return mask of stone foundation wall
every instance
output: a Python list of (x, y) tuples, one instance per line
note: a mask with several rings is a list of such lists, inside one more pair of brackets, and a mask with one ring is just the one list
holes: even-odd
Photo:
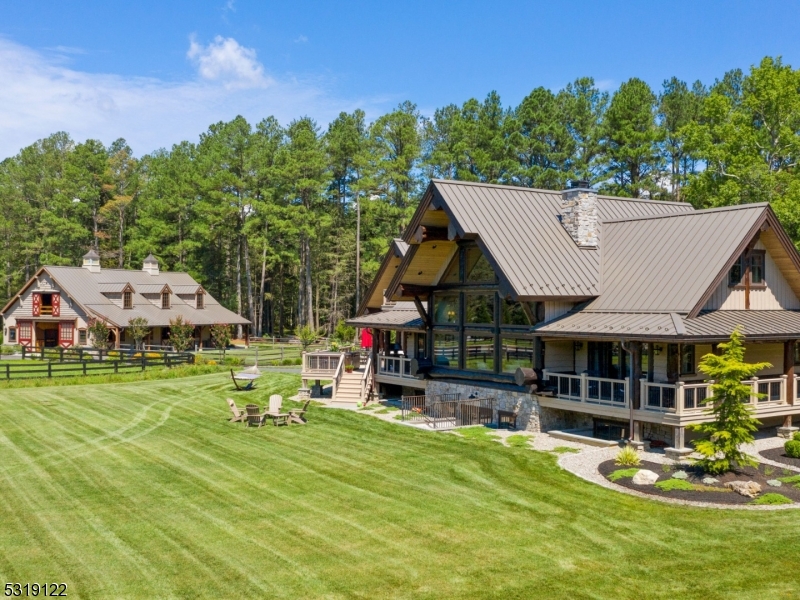
[(541, 432), (540, 417), (540, 407), (534, 395), (483, 386), (430, 380), (426, 391), (427, 395), (451, 394), (460, 393), (462, 399), (467, 399), (471, 395), (479, 398), (493, 397), (497, 399), (496, 409), (505, 411), (517, 411), (517, 429), (532, 432)]
[(593, 429), (593, 420), (590, 414), (568, 411), (546, 407), (540, 407), (540, 413), (541, 431), (572, 429)]
[(674, 442), (673, 429), (671, 426), (642, 422), (642, 439), (651, 441), (655, 440), (664, 442), (672, 446)]

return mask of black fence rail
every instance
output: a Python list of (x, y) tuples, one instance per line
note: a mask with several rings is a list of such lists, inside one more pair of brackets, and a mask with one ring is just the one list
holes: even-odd
[(113, 358), (107, 356), (103, 359), (85, 357), (83, 360), (43, 361), (30, 360), (29, 362), (0, 362), (0, 378), (5, 380), (62, 377), (126, 373), (140, 371), (155, 367), (172, 367), (194, 363), (194, 355), (187, 353), (168, 353), (140, 352), (131, 355)]
[(442, 394), (429, 396), (422, 395), (414, 396), (402, 396), (401, 401), (401, 417), (403, 421), (412, 421), (424, 422), (433, 429), (448, 429), (456, 427), (479, 425), (488, 425), (495, 422), (495, 416), (496, 398), (475, 398), (461, 399), (459, 394)]
[(193, 355), (187, 352), (181, 352), (158, 350), (138, 350), (128, 347), (116, 349), (72, 348), (56, 347), (39, 348), (32, 350), (22, 346), (21, 353), (21, 359), (44, 360), (58, 363), (96, 361), (128, 361), (139, 360), (143, 357), (147, 359), (163, 362), (174, 359), (180, 360)]

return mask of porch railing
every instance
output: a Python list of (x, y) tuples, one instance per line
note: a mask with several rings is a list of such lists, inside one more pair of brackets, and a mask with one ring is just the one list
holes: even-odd
[(335, 374), (344, 358), (344, 354), (340, 352), (321, 351), (319, 352), (309, 352), (303, 353), (303, 362), (302, 371), (305, 373), (314, 373), (331, 375)]
[[(649, 382), (641, 379), (642, 410), (674, 413), (679, 415), (701, 413), (708, 408), (712, 392), (713, 380), (695, 383), (679, 382), (673, 384)], [(777, 377), (755, 378), (741, 382), (750, 386), (752, 391), (747, 403), (757, 409), (761, 407), (787, 404), (791, 394), (798, 398), (797, 375), (791, 383), (785, 374)], [(759, 398), (756, 394), (765, 394), (764, 398)]]
[(428, 396), (423, 395), (409, 396), (403, 396), (401, 400), (401, 418), (405, 421), (425, 422), (428, 426), (434, 429), (446, 429), (463, 426), (491, 424), (495, 422), (496, 398), (470, 398), (462, 400), (459, 394), (444, 394)]
[(543, 373), (543, 380), (558, 398), (584, 403), (604, 405), (622, 408), (629, 407), (629, 381), (625, 379), (614, 379), (590, 376), (586, 373), (578, 375), (550, 372), (545, 369)]
[(411, 359), (404, 357), (394, 356), (378, 355), (378, 374), (404, 378), (413, 378), (410, 372), (410, 367)]

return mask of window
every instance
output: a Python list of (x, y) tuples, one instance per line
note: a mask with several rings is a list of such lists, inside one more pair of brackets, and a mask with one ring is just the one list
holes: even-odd
[(494, 271), (488, 261), (477, 246), (471, 245), (466, 247), (465, 252), (465, 262), (466, 282), (471, 283), (494, 283), (496, 279)]
[(41, 296), (40, 315), (53, 315), (53, 295), (48, 293), (42, 293)]
[(123, 291), (123, 309), (132, 309), (133, 303), (133, 295), (131, 291)]
[(457, 324), (459, 321), (459, 293), (438, 293), (434, 295), (434, 322), (440, 324)]
[(8, 331), (8, 339), (10, 343), (16, 343), (17, 339), (17, 332), (15, 327), (10, 327)]
[(472, 324), (486, 324), (490, 325), (494, 323), (494, 306), (495, 294), (494, 292), (486, 294), (467, 294), (465, 306), (465, 323)]
[(451, 367), (457, 368), (459, 364), (459, 349), (458, 336), (456, 332), (450, 333), (436, 333), (434, 336), (434, 364), (438, 366)]
[(475, 332), (477, 333), (467, 333), (465, 349), (466, 354), (465, 361), (465, 368), (469, 370), (486, 371), (494, 371), (494, 336)]
[(748, 265), (750, 269), (750, 284), (757, 286), (765, 286), (765, 260), (766, 252), (763, 250), (752, 250), (750, 254), (749, 259), (743, 254), (730, 269), (729, 274), (729, 285), (731, 287), (744, 285), (744, 278)]
[(521, 303), (508, 300), (504, 300), (501, 304), (501, 325), (520, 326), (530, 326), (530, 321)]
[(204, 307), (204, 296), (202, 292), (196, 294), (196, 308), (199, 309), (203, 309)]
[(680, 372), (681, 375), (691, 374), (695, 373), (695, 345), (681, 345)]
[(74, 334), (74, 324), (71, 322), (61, 322), (59, 325), (59, 341), (65, 343), (72, 343)]
[(170, 296), (169, 292), (162, 292), (161, 295), (161, 308), (164, 309), (169, 309), (170, 307)]
[(78, 344), (82, 346), (83, 346), (87, 345), (87, 330), (85, 329), (79, 329), (78, 332)]
[(32, 326), (31, 322), (21, 322), (17, 325), (19, 330), (18, 332), (20, 341), (30, 341), (32, 338)]
[(529, 368), (533, 366), (533, 351), (534, 344), (533, 339), (517, 338), (503, 338), (501, 349), (501, 371), (505, 373), (514, 373), (518, 367)]
[(460, 283), (460, 252), (457, 250), (449, 265), (443, 277), (441, 278), (440, 283), (449, 284), (456, 284)]

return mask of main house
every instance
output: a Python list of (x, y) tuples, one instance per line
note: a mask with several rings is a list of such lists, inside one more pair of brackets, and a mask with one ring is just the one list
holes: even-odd
[(179, 316), (195, 325), (194, 337), (197, 344), (208, 343), (210, 336), (210, 326), (216, 323), (249, 324), (248, 320), (223, 307), (199, 284), (188, 273), (160, 271), (157, 259), (150, 254), (144, 261), (142, 270), (102, 269), (99, 256), (92, 250), (83, 257), (83, 267), (55, 266), (42, 266), (36, 273), (2, 309), (4, 328), (3, 342), (8, 345), (19, 344), (28, 348), (90, 346), (93, 342), (86, 330), (93, 319), (105, 321), (110, 329), (110, 337), (115, 347), (134, 343), (127, 329), (129, 320), (140, 316), (147, 320), (150, 331), (145, 343), (151, 345), (168, 345), (170, 321)]
[(772, 363), (750, 382), (754, 393), (751, 403), (762, 424), (791, 430), (792, 416), (800, 412), (795, 368), (800, 330), (800, 257), (768, 204), (754, 204), (695, 211), (689, 204), (602, 196), (582, 181), (562, 192), (465, 182), (432, 180), (403, 238), (394, 241), (352, 324), (373, 331), (372, 365), (376, 385), (387, 395), (422, 393), (496, 397), (499, 405), (516, 413), (518, 426), (533, 431), (555, 429), (589, 430), (594, 437), (658, 441), (685, 453), (691, 433), (686, 426), (708, 419), (703, 402), (710, 387), (697, 364), (739, 325), (746, 337), (746, 360)]

